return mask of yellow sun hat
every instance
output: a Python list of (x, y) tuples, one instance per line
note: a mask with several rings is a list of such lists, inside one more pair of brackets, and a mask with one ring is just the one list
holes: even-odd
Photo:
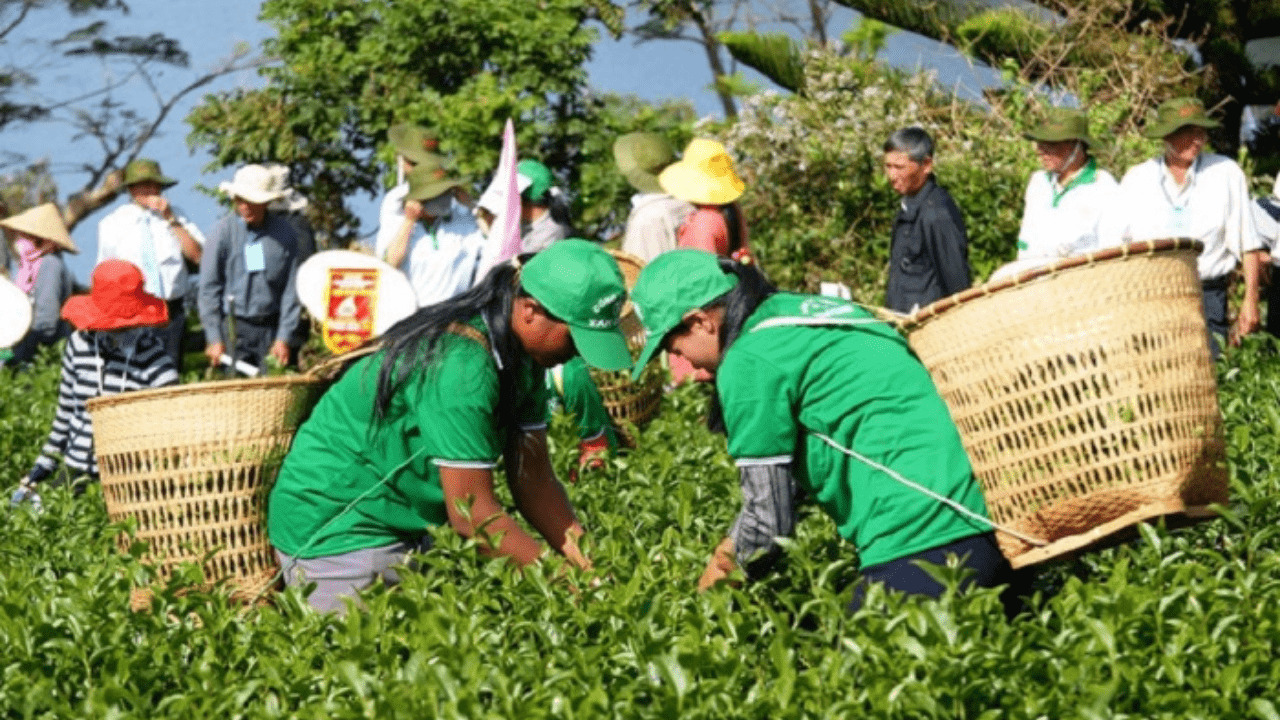
[(696, 138), (687, 145), (681, 160), (666, 167), (659, 175), (659, 182), (664, 191), (677, 198), (694, 204), (705, 205), (721, 205), (730, 203), (741, 197), (746, 185), (734, 170), (732, 161), (723, 145), (715, 140)]

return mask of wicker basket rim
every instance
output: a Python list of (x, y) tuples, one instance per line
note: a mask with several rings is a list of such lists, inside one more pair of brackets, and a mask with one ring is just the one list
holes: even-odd
[(1020, 287), (1040, 278), (1051, 276), (1063, 271), (1111, 260), (1169, 252), (1188, 250), (1201, 251), (1204, 245), (1199, 241), (1186, 238), (1170, 238), (1135, 242), (1064, 259), (1043, 267), (1026, 270), (1010, 278), (973, 287), (942, 299), (922, 308), (900, 320), (900, 329), (907, 331), (915, 330), (946, 312), (986, 296)]
[(235, 380), (208, 381), (121, 393), (93, 398), (86, 401), (86, 408), (91, 411), (121, 404), (128, 404), (149, 399), (161, 399), (174, 396), (207, 395), (230, 391), (237, 391), (271, 389), (278, 386), (301, 385), (323, 383), (324, 379), (309, 375), (303, 374), (258, 378), (251, 378)]

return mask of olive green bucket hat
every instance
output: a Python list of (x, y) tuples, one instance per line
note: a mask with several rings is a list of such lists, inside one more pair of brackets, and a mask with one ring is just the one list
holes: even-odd
[(428, 162), (437, 157), (439, 142), (435, 134), (426, 128), (408, 123), (402, 123), (392, 126), (388, 131), (388, 138), (397, 153), (416, 165)]
[(439, 157), (433, 155), (425, 161), (418, 164), (405, 176), (409, 186), (406, 196), (406, 200), (417, 201), (431, 200), (454, 188), (464, 185), (462, 180), (451, 176), (440, 161)]
[(1058, 142), (1070, 140), (1080, 140), (1091, 150), (1096, 148), (1098, 143), (1089, 133), (1087, 112), (1081, 109), (1063, 108), (1050, 108), (1041, 122), (1025, 131), (1024, 139), (1042, 142)]
[(137, 183), (150, 181), (155, 182), (163, 187), (169, 187), (175, 185), (178, 181), (168, 177), (163, 174), (157, 161), (150, 159), (136, 159), (127, 164), (124, 171), (124, 185), (129, 186)]
[(664, 193), (658, 179), (659, 173), (676, 160), (675, 150), (664, 137), (658, 134), (649, 132), (636, 132), (620, 136), (615, 142), (612, 149), (619, 170), (634, 189), (644, 193)]
[(1206, 128), (1216, 128), (1220, 126), (1219, 122), (1208, 117), (1203, 104), (1199, 99), (1191, 97), (1181, 97), (1165, 101), (1159, 105), (1153, 117), (1148, 120), (1143, 132), (1144, 136), (1155, 139), (1163, 138), (1186, 126), (1196, 126)]

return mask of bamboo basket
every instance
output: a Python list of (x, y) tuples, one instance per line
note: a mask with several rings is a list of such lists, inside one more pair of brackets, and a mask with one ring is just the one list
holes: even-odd
[[(634, 447), (635, 439), (627, 428), (628, 424), (641, 426), (650, 421), (660, 411), (663, 392), (661, 372), (646, 371), (636, 383), (632, 381), (629, 371), (608, 372), (592, 368), (590, 372), (600, 394), (606, 410), (617, 428), (626, 436), (624, 440)], [(623, 308), (620, 326), (634, 357), (638, 356), (644, 345), (645, 338), (644, 329), (629, 299)], [(623, 276), (628, 291), (633, 287), (644, 264), (643, 260), (633, 255), (610, 249), (610, 253), (618, 264)]]
[[(226, 581), (235, 599), (254, 599), (274, 584), (278, 565), (265, 531), (266, 494), (298, 428), (327, 384), (313, 376), (288, 376), (231, 381), (198, 383), (89, 399), (103, 493), (111, 521), (135, 520), (137, 525), (136, 539), (150, 544), (144, 560), (155, 565), (162, 580), (168, 580), (178, 563), (201, 562), (210, 582)], [(136, 587), (130, 602), (136, 609), (150, 605), (150, 590)], [(131, 539), (122, 533), (117, 542), (126, 553)]]
[(904, 324), (911, 346), (931, 374), (959, 430), (994, 521), (1044, 541), (1040, 547), (998, 531), (999, 546), (1015, 568), (1038, 563), (1095, 545), (1131, 525), (1159, 516), (1178, 516), (1177, 522), (1211, 516), (1210, 504), (1227, 502), (1225, 446), (1213, 367), (1208, 347), (1196, 261), (1201, 244), (1188, 240), (1160, 240), (1101, 251), (962, 292), (917, 311)]

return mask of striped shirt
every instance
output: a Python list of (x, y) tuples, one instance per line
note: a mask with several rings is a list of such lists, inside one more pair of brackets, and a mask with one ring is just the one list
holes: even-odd
[(64, 350), (57, 408), (51, 431), (28, 477), (30, 483), (42, 481), (57, 469), (59, 455), (68, 468), (76, 472), (97, 475), (97, 466), (94, 454), (92, 422), (85, 406), (86, 400), (128, 391), (177, 384), (178, 376), (172, 360), (165, 352), (163, 341), (154, 330), (144, 328), (125, 331), (78, 331), (69, 336)]

